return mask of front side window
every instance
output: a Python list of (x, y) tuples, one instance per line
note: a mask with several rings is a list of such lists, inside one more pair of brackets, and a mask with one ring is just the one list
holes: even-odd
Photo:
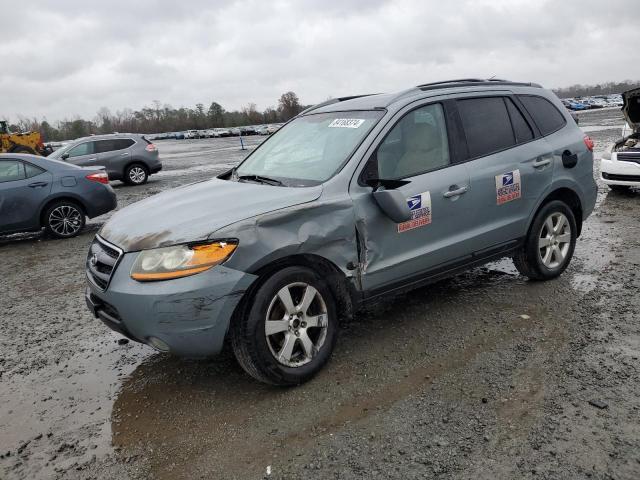
[(25, 179), (25, 175), (24, 166), (22, 162), (13, 160), (0, 160), (0, 183), (4, 182), (8, 182), (20, 180)]
[(503, 150), (516, 144), (513, 130), (505, 102), (502, 97), (483, 97), (458, 100), (457, 104), (465, 134), (470, 157), (475, 158), (480, 157)]
[(320, 184), (332, 177), (344, 164), (373, 127), (383, 115), (384, 111), (350, 111), (313, 114), (306, 115), (295, 119), (282, 128), (252, 153), (236, 170), (237, 178), (256, 176), (268, 177), (279, 181), (288, 186), (308, 186)]
[(94, 142), (85, 142), (74, 147), (69, 150), (68, 153), (69, 158), (93, 154), (94, 152)]
[(378, 166), (378, 175), (380, 179), (400, 179), (417, 175), (446, 166), (450, 161), (446, 123), (443, 109), (440, 104), (431, 104), (409, 112), (399, 121), (387, 135), (378, 148), (375, 156)]

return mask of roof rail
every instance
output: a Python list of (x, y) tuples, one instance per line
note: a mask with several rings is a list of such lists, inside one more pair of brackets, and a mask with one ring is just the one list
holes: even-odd
[(467, 78), (465, 79), (457, 79), (421, 84), (416, 87), (423, 91), (446, 88), (452, 88), (462, 86), (492, 86), (497, 85), (520, 86), (526, 86), (542, 88), (539, 84), (533, 83), (515, 82), (507, 80), (494, 78), (488, 79)]
[(325, 101), (307, 108), (297, 115), (303, 115), (320, 108), (329, 105), (345, 101), (368, 96), (376, 95), (378, 94), (364, 94), (362, 95), (358, 95), (342, 97), (334, 98)]

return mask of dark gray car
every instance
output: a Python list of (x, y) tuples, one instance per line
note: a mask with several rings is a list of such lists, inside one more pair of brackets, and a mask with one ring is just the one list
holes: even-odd
[(105, 171), (99, 167), (79, 167), (48, 158), (23, 154), (0, 154), (0, 233), (9, 233), (25, 231), (36, 231), (44, 227), (51, 236), (66, 238), (77, 235), (82, 229), (85, 223), (85, 217), (93, 218), (108, 212), (116, 208), (116, 195), (108, 183), (108, 177)]
[(214, 179), (160, 194), (118, 211), (102, 229), (91, 247), (87, 265), (88, 282), (87, 302), (92, 312), (112, 328), (157, 349), (185, 356), (206, 356), (219, 352), (228, 336), (241, 367), (257, 379), (282, 386), (308, 380), (328, 361), (339, 330), (337, 321), (384, 294), (406, 291), (500, 257), (512, 257), (519, 272), (534, 281), (557, 278), (568, 266), (584, 221), (594, 208), (597, 190), (593, 175), (593, 142), (581, 131), (555, 95), (535, 84), (472, 79), (420, 85), (398, 93), (334, 99), (306, 110), (263, 142), (236, 168)]
[(94, 136), (78, 139), (51, 154), (49, 158), (60, 160), (79, 166), (93, 166), (97, 165), (104, 166), (111, 180), (120, 180), (131, 185), (140, 185), (146, 183), (149, 175), (159, 172), (162, 166), (156, 146), (141, 135), (135, 134), (111, 134), (109, 135)]

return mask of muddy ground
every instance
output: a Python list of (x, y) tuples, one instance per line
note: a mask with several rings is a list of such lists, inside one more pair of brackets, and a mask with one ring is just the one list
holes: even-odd
[[(597, 209), (586, 222), (571, 266), (561, 278), (547, 283), (527, 282), (507, 259), (385, 302), (360, 314), (342, 328), (333, 360), (318, 377), (306, 385), (289, 389), (268, 388), (245, 375), (228, 351), (210, 361), (186, 361), (159, 354), (147, 347), (125, 341), (90, 316), (83, 302), (84, 264), (88, 244), (106, 216), (90, 222), (84, 234), (72, 240), (54, 241), (32, 234), (0, 238), (0, 479), (64, 478), (79, 479), (307, 478), (311, 479), (414, 478), (475, 479), (550, 478), (640, 479), (640, 191), (617, 195), (601, 185)], [(122, 187), (115, 181), (120, 207), (162, 190), (208, 177), (236, 163), (247, 153), (239, 150), (238, 139), (157, 142), (166, 168), (143, 187)], [(581, 124), (595, 140), (599, 153), (616, 136), (623, 121), (616, 110), (580, 113)]]

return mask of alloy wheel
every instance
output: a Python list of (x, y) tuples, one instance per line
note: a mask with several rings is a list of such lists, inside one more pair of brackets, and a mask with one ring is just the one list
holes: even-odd
[(146, 176), (146, 172), (145, 171), (142, 167), (138, 166), (133, 166), (129, 171), (129, 177), (132, 182), (136, 184), (139, 184), (143, 182)]
[(561, 266), (567, 257), (571, 243), (571, 227), (568, 219), (563, 213), (555, 212), (548, 216), (542, 226), (538, 241), (538, 250), (540, 259), (543, 265), (550, 269), (555, 269)]
[(322, 347), (326, 339), (329, 320), (326, 303), (316, 288), (304, 282), (295, 282), (287, 285), (280, 289), (269, 304), (265, 320), (265, 333), (268, 346), (275, 359), (280, 363), (288, 367), (299, 367), (310, 362)]
[(61, 236), (69, 236), (73, 235), (79, 231), (82, 225), (82, 213), (75, 207), (68, 205), (61, 205), (52, 210), (49, 216), (49, 225), (52, 231)]

